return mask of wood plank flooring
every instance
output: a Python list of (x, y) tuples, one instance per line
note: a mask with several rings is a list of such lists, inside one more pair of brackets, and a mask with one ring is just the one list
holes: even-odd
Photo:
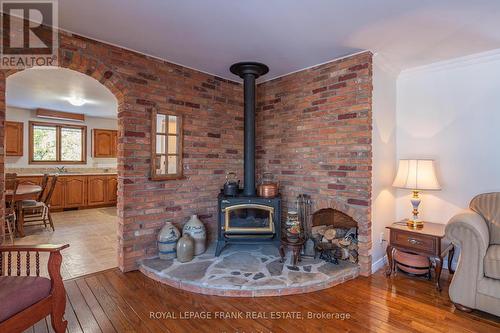
[[(386, 279), (381, 270), (369, 278), (362, 277), (323, 291), (300, 295), (262, 298), (231, 298), (201, 295), (178, 290), (158, 283), (146, 277), (139, 272), (122, 273), (116, 268), (65, 282), (68, 297), (66, 317), (69, 323), (68, 332), (177, 332), (197, 333), (202, 332), (237, 332), (241, 333), (258, 332), (418, 332), (468, 332), (489, 333), (500, 332), (500, 318), (477, 311), (467, 314), (454, 309), (447, 295), (448, 282), (446, 273), (443, 278), (444, 290), (439, 294), (431, 282), (424, 279), (406, 277), (401, 273), (390, 279)], [(31, 333), (52, 332), (49, 317), (27, 331)], [(324, 318), (307, 318), (310, 313)], [(196, 318), (205, 315), (212, 319)], [(161, 318), (151, 318), (152, 313)], [(234, 319), (225, 316), (242, 317)], [(343, 315), (343, 319), (334, 316)], [(334, 318), (327, 319), (328, 314)]]

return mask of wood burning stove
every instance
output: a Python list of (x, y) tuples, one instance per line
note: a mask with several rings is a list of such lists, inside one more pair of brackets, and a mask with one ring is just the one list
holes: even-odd
[(235, 196), (225, 196), (222, 190), (218, 197), (218, 238), (216, 252), (217, 257), (227, 243), (241, 243), (250, 244), (270, 242), (279, 246), (281, 234), (281, 198), (279, 194), (274, 198), (264, 198), (256, 196), (255, 179), (255, 82), (256, 78), (267, 73), (269, 69), (266, 65), (253, 62), (243, 62), (232, 65), (230, 69), (232, 73), (240, 76), (244, 82), (244, 188)]
[(252, 197), (246, 197), (242, 195), (235, 197), (230, 197), (226, 196), (221, 192), (218, 199), (219, 204), (218, 211), (218, 239), (216, 251), (216, 256), (219, 256), (225, 245), (233, 243), (246, 244), (274, 243), (278, 248), (280, 243), (281, 227), (281, 197), (270, 198)]

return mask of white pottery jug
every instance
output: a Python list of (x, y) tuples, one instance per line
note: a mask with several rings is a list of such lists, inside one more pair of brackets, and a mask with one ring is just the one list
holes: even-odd
[(190, 235), (193, 239), (195, 244), (195, 255), (198, 255), (204, 253), (206, 249), (206, 230), (204, 225), (199, 219), (196, 215), (192, 215), (188, 222), (184, 225), (183, 230), (183, 234), (186, 233)]

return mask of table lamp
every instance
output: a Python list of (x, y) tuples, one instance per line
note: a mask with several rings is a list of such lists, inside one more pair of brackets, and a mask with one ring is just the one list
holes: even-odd
[(397, 173), (393, 183), (393, 186), (398, 188), (411, 189), (413, 194), (411, 201), (413, 207), (412, 218), (407, 221), (408, 226), (415, 229), (423, 227), (423, 222), (418, 219), (418, 207), (421, 201), (419, 195), (419, 190), (439, 190), (441, 189), (435, 173), (434, 160), (412, 159), (403, 159), (399, 161)]

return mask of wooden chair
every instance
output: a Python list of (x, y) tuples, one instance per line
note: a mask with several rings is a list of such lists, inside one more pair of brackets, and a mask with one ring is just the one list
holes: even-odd
[[(67, 322), (64, 317), (66, 302), (66, 292), (60, 272), (62, 260), (60, 251), (70, 246), (66, 245), (44, 245), (26, 246), (22, 245), (12, 246), (0, 246), (0, 332), (22, 332), (46, 317), (50, 315), (52, 328), (57, 333), (66, 332)], [(40, 277), (40, 252), (49, 253), (48, 268), (49, 278)], [(33, 277), (30, 268), (33, 253), (35, 265), (35, 271)], [(22, 276), (21, 257), (25, 258), (25, 272)]]
[(50, 212), (50, 204), (51, 200), (55, 187), (57, 183), (58, 176), (56, 173), (52, 178), (46, 194), (47, 195), (42, 195), (42, 201), (32, 200), (26, 200), (22, 202), (19, 210), (18, 227), (24, 232), (24, 226), (33, 226), (42, 225), (47, 228), (47, 221), (48, 221), (53, 231), (55, 231), (55, 229), (52, 218)]
[(5, 190), (12, 190), (12, 195), (10, 198), (10, 200), (5, 202), (5, 213), (4, 222), (2, 226), (2, 244), (5, 243), (6, 235), (8, 233), (11, 243), (14, 244), (14, 239), (16, 228), (16, 194), (18, 186), (18, 181), (15, 174), (9, 174), (9, 177), (6, 176), (5, 185)]
[[(44, 196), (47, 194), (46, 191), (49, 179), (49, 174), (45, 173), (43, 176), (41, 183), (41, 190), (39, 194), (36, 199), (22, 200), (22, 205), (26, 206), (28, 205), (35, 206), (37, 201), (39, 202), (43, 202), (44, 200)], [(37, 183), (30, 181), (25, 181), (27, 182), (23, 182), (23, 184), (29, 184), (38, 185)]]
[(49, 178), (49, 174), (45, 173), (47, 174), (44, 174), (42, 179), (41, 186), (42, 189), (38, 196), (37, 201), (43, 201), (44, 195), (48, 184)]

